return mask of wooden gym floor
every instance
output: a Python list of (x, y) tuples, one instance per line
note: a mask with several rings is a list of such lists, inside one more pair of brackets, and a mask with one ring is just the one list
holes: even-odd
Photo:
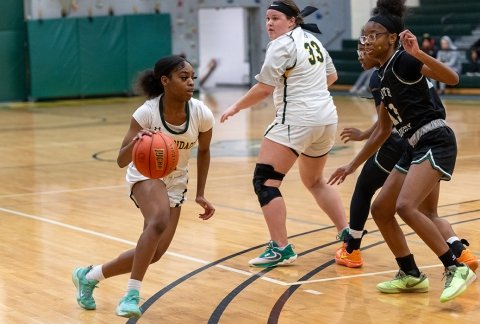
[[(363, 241), (364, 268), (350, 269), (335, 265), (333, 256), (340, 243), (335, 240), (336, 230), (299, 181), (298, 170), (295, 166), (285, 179), (281, 189), (288, 206), (288, 231), (299, 257), (293, 265), (264, 270), (248, 267), (247, 261), (261, 253), (269, 236), (250, 181), (263, 131), (274, 115), (270, 102), (240, 113), (225, 124), (217, 122), (221, 112), (243, 93), (246, 89), (217, 89), (199, 96), (211, 107), (217, 119), (212, 146), (212, 158), (206, 196), (216, 207), (217, 213), (210, 221), (202, 221), (196, 216), (201, 211), (193, 201), (196, 179), (195, 157), (191, 159), (189, 200), (185, 203), (177, 233), (167, 254), (148, 270), (142, 289), (144, 314), (138, 323), (411, 323), (476, 323), (480, 317), (480, 284), (476, 281), (464, 295), (449, 303), (441, 304), (439, 298), (443, 285), (441, 263), (408, 226), (402, 226), (418, 264), (430, 278), (431, 292), (420, 294), (386, 295), (376, 292), (375, 285), (394, 276), (397, 270), (396, 263), (371, 218), (367, 223), (368, 234)], [(142, 228), (142, 217), (128, 197), (124, 179), (124, 169), (119, 169), (114, 161), (132, 112), (143, 101), (140, 97), (0, 105), (0, 177), (3, 183), (0, 190), (0, 323), (126, 323), (125, 319), (115, 316), (114, 310), (126, 287), (128, 274), (101, 282), (95, 292), (97, 311), (85, 311), (77, 305), (70, 273), (74, 267), (102, 263), (133, 247)], [(448, 121), (457, 134), (459, 154), (453, 180), (442, 184), (438, 213), (451, 223), (459, 237), (468, 239), (474, 252), (480, 256), (480, 193), (478, 188), (480, 157), (479, 100), (447, 100)], [(365, 99), (334, 95), (340, 117), (339, 132), (346, 125), (366, 129), (374, 119), (373, 103)], [(348, 162), (364, 143), (342, 144), (339, 139), (327, 163), (326, 178), (338, 166)], [(357, 173), (339, 187), (347, 212)]]

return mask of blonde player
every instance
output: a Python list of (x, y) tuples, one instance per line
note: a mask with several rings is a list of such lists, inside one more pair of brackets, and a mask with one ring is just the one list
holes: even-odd
[(334, 144), (334, 140), (337, 128), (337, 111), (327, 87), (337, 80), (336, 70), (328, 53), (317, 38), (309, 32), (319, 32), (317, 26), (304, 24), (303, 18), (317, 9), (308, 6), (302, 13), (292, 0), (272, 1), (266, 13), (266, 29), (271, 41), (268, 46), (264, 63), (260, 72), (256, 77), (258, 82), (241, 98), (227, 109), (220, 118), (222, 123), (243, 109), (250, 107), (273, 94), (276, 116), (273, 122), (267, 129), (262, 142), (253, 177), (253, 185), (263, 212), (270, 234), (271, 239), (264, 253), (249, 262), (251, 266), (270, 267), (293, 262), (297, 256), (287, 238), (286, 219), (286, 207), (279, 188), (285, 175), (298, 158), (300, 174), (303, 183), (313, 195), (319, 205), (334, 222), (339, 233), (348, 233), (348, 226), (343, 206), (338, 192), (326, 183), (323, 173), (328, 154)]

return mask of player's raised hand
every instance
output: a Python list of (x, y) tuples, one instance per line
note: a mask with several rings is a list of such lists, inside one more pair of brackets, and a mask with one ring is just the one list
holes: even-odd
[(406, 29), (399, 34), (400, 40), (404, 49), (410, 54), (413, 56), (417, 56), (415, 55), (420, 51), (416, 36), (410, 31), (411, 30)]

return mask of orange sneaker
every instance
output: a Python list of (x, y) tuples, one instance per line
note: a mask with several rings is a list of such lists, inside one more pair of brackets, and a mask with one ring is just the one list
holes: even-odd
[(357, 268), (362, 267), (363, 263), (363, 262), (360, 250), (353, 250), (352, 253), (348, 253), (346, 249), (346, 244), (343, 244), (341, 248), (339, 248), (336, 252), (335, 258), (336, 264), (344, 266), (351, 268)]
[(468, 249), (464, 249), (466, 250), (463, 250), (460, 256), (460, 257), (457, 258), (458, 262), (467, 264), (470, 269), (475, 272), (478, 267), (478, 260), (476, 256)]

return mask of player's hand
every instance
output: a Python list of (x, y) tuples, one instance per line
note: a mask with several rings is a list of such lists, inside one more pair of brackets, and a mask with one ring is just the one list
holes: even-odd
[(343, 166), (336, 169), (327, 182), (327, 183), (331, 185), (338, 184), (338, 185), (342, 183), (348, 175), (354, 172), (355, 170), (356, 169), (352, 168), (350, 164)]
[(201, 196), (197, 196), (195, 201), (198, 204), (204, 209), (204, 213), (203, 214), (199, 214), (199, 218), (206, 220), (213, 216), (215, 212), (215, 209), (212, 204), (205, 199), (205, 197)]
[(140, 130), (135, 136), (132, 141), (134, 142), (140, 139), (144, 136), (151, 136), (156, 133), (158, 132), (154, 130), (145, 129)]
[(350, 141), (362, 141), (363, 139), (363, 132), (360, 130), (356, 128), (344, 128), (340, 134), (341, 139), (344, 143), (348, 143)]
[(229, 117), (235, 115), (239, 111), (236, 107), (232, 105), (223, 112), (220, 119), (221, 123), (225, 122)]
[(411, 30), (406, 29), (399, 34), (400, 40), (405, 51), (413, 56), (417, 56), (415, 55), (420, 51), (416, 36), (410, 31)]

